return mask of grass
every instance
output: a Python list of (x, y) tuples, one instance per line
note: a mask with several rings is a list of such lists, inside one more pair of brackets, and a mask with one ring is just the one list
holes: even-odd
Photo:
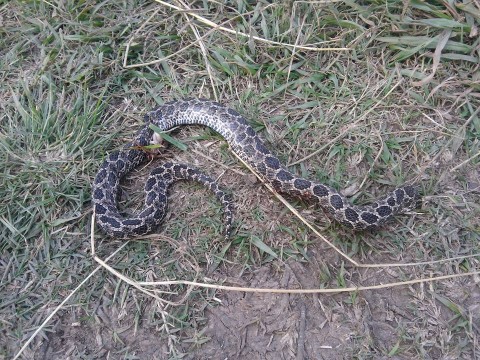
[[(275, 4), (240, 1), (225, 4), (212, 2), (193, 3), (198, 15), (236, 31), (238, 35), (217, 30), (159, 3), (127, 2), (28, 1), (0, 3), (0, 274), (0, 357), (12, 358), (44, 319), (97, 265), (90, 255), (90, 184), (104, 156), (132, 139), (146, 111), (171, 99), (190, 96), (215, 98), (243, 113), (270, 147), (297, 174), (347, 191), (357, 203), (367, 202), (403, 182), (418, 183), (424, 196), (421, 209), (409, 216), (401, 216), (380, 232), (355, 234), (328, 220), (319, 209), (292, 197), (287, 199), (309, 220), (321, 228), (326, 237), (358, 261), (368, 263), (425, 261), (479, 253), (480, 214), (479, 199), (480, 106), (479, 43), (480, 8), (476, 2), (450, 3), (427, 1), (348, 2)], [(218, 179), (235, 194), (237, 231), (231, 239), (223, 241), (221, 208), (212, 195), (195, 184), (176, 185), (170, 203), (170, 212), (160, 230), (163, 241), (144, 240), (130, 243), (110, 263), (136, 280), (213, 278), (216, 282), (253, 280), (258, 287), (271, 284), (256, 277), (260, 269), (270, 268), (275, 279), (293, 262), (313, 269), (304, 283), (316, 287), (347, 286), (421, 277), (430, 274), (447, 274), (479, 270), (478, 256), (436, 267), (394, 270), (376, 274), (349, 267), (297, 220), (236, 160), (220, 137), (208, 129), (192, 127), (170, 135), (187, 145), (186, 152), (170, 147), (164, 157), (195, 164)], [(178, 307), (158, 303), (103, 270), (95, 274), (40, 333), (22, 356), (62, 356), (61, 338), (74, 347), (71, 357), (110, 353), (113, 358), (149, 357), (144, 345), (162, 341), (157, 354), (160, 358), (205, 357), (209, 344), (215, 344), (215, 334), (207, 330), (219, 298), (233, 296), (219, 291), (194, 289)], [(330, 326), (342, 325), (353, 335), (348, 347), (339, 347), (337, 356), (365, 358), (386, 355), (422, 358), (458, 357), (473, 358), (479, 354), (478, 276), (396, 290), (324, 299)], [(356, 324), (347, 315), (370, 306), (373, 322), (390, 317), (389, 312), (374, 305), (378, 298), (397, 314), (390, 337), (384, 340), (374, 328), (364, 336), (354, 330), (372, 322), (358, 315)], [(137, 209), (142, 202), (142, 185), (153, 164), (127, 179), (121, 206)], [(107, 257), (120, 245), (98, 232), (98, 256)], [(178, 302), (187, 288), (170, 286), (161, 298)], [(294, 48), (241, 37), (240, 32), (278, 43), (295, 44)], [(303, 49), (303, 45), (351, 50), (314, 51)], [(174, 54), (171, 58), (146, 66), (131, 67)], [(440, 54), (435, 52), (446, 33), (449, 37)], [(430, 79), (436, 59), (440, 63)]]

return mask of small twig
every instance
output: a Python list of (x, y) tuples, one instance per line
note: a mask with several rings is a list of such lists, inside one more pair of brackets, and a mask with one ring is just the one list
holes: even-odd
[(259, 179), (267, 189), (271, 192), (298, 218), (328, 245), (343, 257), (355, 266), (360, 266), (360, 264), (351, 258), (337, 247), (331, 242), (316, 230), (310, 223), (305, 220), (302, 216), (292, 205), (273, 189), (273, 187), (268, 183), (248, 164), (239, 156), (232, 150), (231, 150), (234, 155)]
[(264, 288), (240, 287), (202, 283), (184, 280), (175, 280), (152, 282), (138, 282), (139, 285), (148, 286), (180, 285), (184, 285), (221, 290), (234, 291), (253, 293), (295, 294), (311, 294), (340, 293), (361, 291), (382, 289), (436, 281), (471, 276), (480, 274), (480, 270), (464, 273), (424, 278), (420, 278), (406, 281), (394, 282), (386, 283), (377, 285), (363, 286), (357, 286), (341, 288), (290, 289)]
[(228, 166), (203, 153), (194, 148), (191, 148), (191, 151), (200, 156), (222, 167), (239, 175), (243, 176), (247, 176), (249, 174), (246, 174), (246, 173)]
[(303, 360), (305, 359), (304, 355), (305, 351), (305, 341), (306, 319), (306, 307), (304, 302), (302, 301), (300, 305), (300, 313), (299, 326), (297, 342), (297, 351), (296, 360)]
[[(148, 290), (141, 286), (144, 284), (133, 280), (133, 279), (129, 278), (116, 270), (110, 266), (104, 261), (95, 255), (94, 260), (96, 261), (103, 267), (121, 280), (134, 287), (145, 294), (154, 298), (162, 304), (166, 304), (175, 306), (180, 304), (178, 303), (171, 302), (160, 297), (153, 292)], [(191, 292), (191, 288), (187, 289), (188, 294)]]
[[(134, 68), (152, 65), (162, 62), (175, 56), (195, 45), (218, 29), (242, 36), (269, 43), (275, 45), (292, 47), (291, 44), (280, 43), (264, 39), (239, 32), (226, 28), (222, 26), (236, 19), (238, 16), (226, 20), (219, 25), (212, 22), (202, 17), (191, 11), (187, 11), (176, 6), (162, 1), (156, 0), (158, 2), (166, 6), (193, 16), (203, 22), (212, 27), (206, 33), (196, 40), (185, 46), (181, 49), (169, 55), (162, 58), (143, 63), (127, 64), (131, 44), (135, 37), (150, 21), (157, 13), (159, 10), (155, 12), (137, 29), (127, 43), (123, 59), (123, 68)], [(296, 46), (296, 48), (305, 50), (318, 51), (352, 50), (349, 48), (320, 48), (305, 46)], [(334, 41), (326, 41), (323, 43), (329, 43)], [(273, 4), (267, 6), (273, 6)]]
[[(218, 101), (218, 95), (216, 89), (216, 85), (213, 79), (214, 79), (212, 74), (211, 67), (208, 61), (207, 51), (205, 45), (203, 41), (203, 37), (199, 34), (198, 30), (190, 20), (188, 16), (190, 15), (189, 12), (184, 12), (183, 15), (186, 19), (196, 38), (200, 47), (201, 52), (204, 59), (205, 67), (209, 76), (210, 81), (215, 100)], [(178, 0), (186, 8), (191, 11), (186, 4)]]
[(303, 46), (286, 43), (278, 42), (266, 39), (248, 34), (243, 33), (239, 31), (224, 27), (217, 24), (203, 17), (192, 11), (178, 7), (170, 3), (165, 2), (161, 0), (154, 0), (163, 5), (171, 8), (175, 10), (185, 12), (194, 17), (206, 25), (216, 29), (236, 35), (252, 39), (272, 45), (284, 47), (295, 48), (303, 50), (316, 51), (349, 51), (352, 49), (343, 47), (335, 48), (323, 48), (315, 47), (307, 45)]
[[(285, 83), (289, 83), (292, 67), (293, 63), (297, 50), (296, 51), (305, 22), (305, 17), (303, 17), (302, 21), (298, 30), (297, 36), (295, 40), (295, 43), (292, 49), (291, 55), (290, 56), (290, 60), (288, 68), (287, 75)], [(287, 88), (285, 88), (284, 95), (284, 100), (287, 93)]]
[(437, 260), (429, 261), (406, 263), (391, 263), (365, 264), (359, 263), (350, 257), (337, 247), (324, 236), (311, 224), (285, 199), (273, 189), (271, 185), (264, 181), (262, 177), (256, 173), (254, 169), (242, 159), (232, 150), (231, 151), (262, 183), (268, 189), (301, 221), (319, 237), (323, 241), (348, 261), (357, 267), (364, 268), (379, 268), (402, 267), (406, 267), (426, 265), (430, 265), (459, 260), (480, 256), (480, 253)]
[(461, 163), (457, 165), (451, 169), (450, 168), (450, 172), (454, 172), (455, 171), (477, 157), (480, 156), (480, 152), (478, 152), (478, 153), (467, 159)]

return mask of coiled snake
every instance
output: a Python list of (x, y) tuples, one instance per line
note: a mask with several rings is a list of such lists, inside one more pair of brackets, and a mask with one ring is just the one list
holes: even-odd
[(223, 204), (226, 218), (226, 236), (231, 233), (233, 207), (231, 199), (218, 185), (215, 180), (189, 165), (168, 163), (152, 171), (145, 184), (145, 205), (138, 214), (126, 217), (120, 214), (116, 203), (120, 179), (127, 173), (146, 160), (148, 154), (141, 147), (151, 144), (153, 133), (148, 124), (154, 124), (164, 131), (180, 125), (197, 124), (208, 126), (223, 136), (235, 153), (256, 170), (265, 181), (272, 185), (276, 191), (314, 200), (334, 218), (341, 223), (355, 230), (374, 229), (397, 214), (414, 207), (418, 198), (417, 190), (411, 185), (400, 187), (383, 197), (368, 205), (359, 206), (350, 204), (345, 197), (331, 187), (293, 175), (264, 144), (253, 129), (239, 113), (216, 102), (200, 99), (187, 99), (167, 103), (145, 115), (146, 125), (139, 131), (135, 139), (121, 150), (110, 154), (101, 166), (94, 181), (92, 195), (97, 222), (108, 235), (120, 238), (127, 238), (148, 233), (162, 221), (166, 213), (168, 187), (174, 182), (185, 179), (197, 181), (211, 189)]

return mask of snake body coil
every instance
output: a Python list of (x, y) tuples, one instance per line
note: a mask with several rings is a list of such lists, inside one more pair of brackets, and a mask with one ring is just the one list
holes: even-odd
[(95, 208), (97, 222), (107, 234), (121, 238), (127, 238), (148, 233), (163, 220), (166, 212), (168, 187), (174, 182), (182, 179), (197, 181), (211, 189), (223, 204), (226, 216), (226, 231), (227, 237), (231, 230), (233, 208), (231, 199), (219, 187), (213, 179), (194, 168), (187, 165), (168, 163), (152, 171), (145, 185), (145, 205), (142, 211), (131, 217), (123, 217), (118, 210), (116, 201), (120, 179), (127, 173), (146, 160), (147, 154), (138, 148), (150, 144), (153, 133), (148, 124), (154, 124), (164, 131), (180, 125), (197, 124), (208, 126), (223, 136), (235, 153), (252, 166), (276, 191), (314, 200), (339, 222), (355, 230), (374, 229), (397, 214), (414, 207), (418, 198), (418, 194), (413, 186), (400, 187), (383, 197), (368, 205), (359, 206), (350, 204), (345, 197), (331, 187), (298, 177), (281, 164), (276, 156), (268, 150), (253, 129), (239, 113), (216, 102), (200, 99), (188, 99), (168, 103), (150, 112), (145, 116), (146, 124), (139, 132), (133, 142), (126, 145), (123, 150), (110, 154), (99, 169), (93, 184), (93, 201)]

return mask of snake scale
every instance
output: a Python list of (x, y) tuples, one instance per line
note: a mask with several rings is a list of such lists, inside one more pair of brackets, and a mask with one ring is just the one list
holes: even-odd
[(186, 99), (169, 102), (146, 114), (145, 119), (146, 125), (140, 129), (135, 139), (121, 150), (108, 155), (98, 171), (93, 184), (92, 195), (97, 222), (108, 235), (119, 238), (127, 238), (148, 233), (161, 223), (166, 214), (167, 202), (167, 190), (172, 183), (181, 180), (191, 180), (199, 182), (211, 190), (223, 204), (225, 215), (225, 232), (227, 237), (231, 234), (233, 207), (231, 197), (220, 188), (215, 180), (189, 165), (177, 164), (169, 162), (152, 171), (145, 183), (145, 205), (138, 214), (125, 216), (120, 213), (117, 206), (120, 179), (147, 159), (148, 153), (141, 148), (152, 143), (153, 131), (149, 125), (154, 124), (164, 131), (180, 125), (195, 124), (204, 125), (214, 130), (224, 138), (234, 152), (253, 168), (267, 182), (277, 191), (315, 201), (335, 219), (346, 226), (356, 230), (375, 229), (395, 215), (411, 209), (416, 205), (418, 194), (414, 186), (408, 185), (400, 187), (370, 204), (361, 206), (350, 204), (344, 196), (331, 187), (299, 177), (289, 171), (263, 143), (253, 129), (239, 113), (214, 101), (202, 99)]

